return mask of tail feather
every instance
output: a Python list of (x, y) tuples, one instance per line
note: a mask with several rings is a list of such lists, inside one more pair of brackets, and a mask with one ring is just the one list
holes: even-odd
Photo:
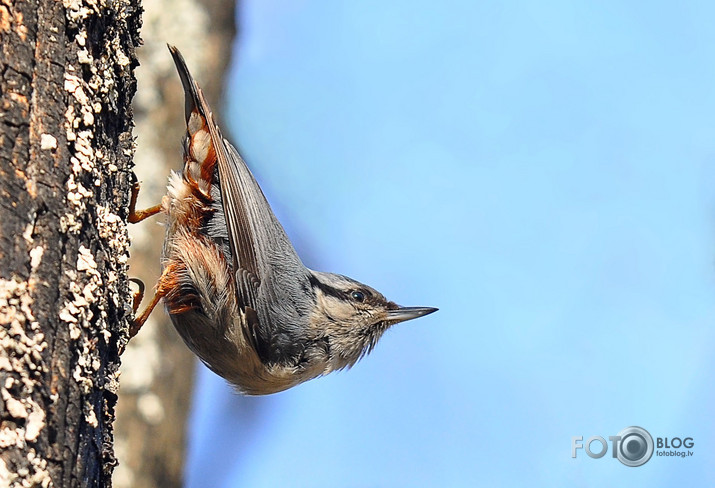
[[(183, 57), (179, 50), (174, 46), (167, 44), (167, 46), (172, 56), (182, 83), (185, 95), (185, 116), (187, 123), (192, 112), (196, 109), (201, 113), (199, 93), (200, 89), (191, 75), (189, 70)], [(207, 115), (201, 114), (205, 117)]]
[(210, 199), (212, 183), (216, 166), (217, 158), (215, 144), (217, 143), (211, 132), (210, 124), (213, 124), (210, 109), (199, 86), (192, 76), (181, 53), (175, 46), (167, 45), (174, 60), (185, 94), (185, 117), (187, 125), (185, 152), (184, 178), (195, 191), (199, 197)]

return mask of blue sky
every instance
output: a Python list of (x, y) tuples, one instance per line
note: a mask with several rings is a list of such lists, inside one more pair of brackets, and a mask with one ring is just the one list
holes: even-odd
[[(246, 0), (241, 4), (241, 30), (227, 83), (224, 120), (307, 266), (348, 275), (373, 286), (402, 305), (439, 306), (439, 313), (392, 328), (371, 355), (350, 371), (324, 377), (271, 397), (239, 397), (219, 378), (201, 368), (192, 417), (187, 478), (189, 487), (538, 486), (707, 486), (715, 483), (712, 409), (714, 376), (715, 214), (715, 35), (712, 26), (715, 7), (704, 1), (675, 6), (664, 2), (378, 2)], [(611, 436), (631, 424), (646, 428), (655, 437), (694, 437), (694, 456), (683, 459), (653, 457), (646, 465), (632, 469), (611, 458), (571, 457), (571, 437)]]

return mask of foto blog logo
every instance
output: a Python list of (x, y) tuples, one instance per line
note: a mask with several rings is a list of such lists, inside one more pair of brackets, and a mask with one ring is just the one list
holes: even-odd
[[(694, 455), (690, 449), (695, 445), (692, 437), (678, 438), (680, 437), (666, 438), (658, 437), (655, 444), (651, 435), (646, 429), (636, 426), (631, 426), (620, 431), (617, 435), (607, 437), (611, 443), (612, 458), (616, 458), (623, 464), (630, 467), (641, 466), (650, 460), (654, 453), (654, 447), (669, 449), (655, 451), (657, 456), (667, 456), (684, 458)], [(583, 449), (589, 457), (596, 459), (604, 457), (608, 451), (608, 443), (603, 436), (591, 436), (584, 442), (582, 436), (573, 436), (572, 441), (572, 458), (576, 458), (578, 450)]]

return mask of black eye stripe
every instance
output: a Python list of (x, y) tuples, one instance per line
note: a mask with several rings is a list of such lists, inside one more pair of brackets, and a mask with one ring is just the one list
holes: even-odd
[(341, 300), (359, 302), (361, 303), (366, 301), (373, 297), (373, 295), (369, 290), (363, 289), (356, 289), (345, 291), (334, 287), (320, 281), (314, 276), (308, 276), (309, 282), (313, 288), (321, 290), (325, 294), (337, 298)]
[(347, 300), (350, 298), (348, 293), (326, 284), (318, 280), (314, 276), (309, 276), (309, 281), (312, 286), (317, 289), (321, 290), (324, 294), (329, 295), (342, 300)]

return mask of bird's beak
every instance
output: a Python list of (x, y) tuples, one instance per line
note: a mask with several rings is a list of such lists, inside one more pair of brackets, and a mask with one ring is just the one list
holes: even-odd
[(398, 308), (387, 311), (387, 320), (393, 324), (421, 317), (432, 313), (438, 310), (437, 308), (427, 307), (400, 307)]

